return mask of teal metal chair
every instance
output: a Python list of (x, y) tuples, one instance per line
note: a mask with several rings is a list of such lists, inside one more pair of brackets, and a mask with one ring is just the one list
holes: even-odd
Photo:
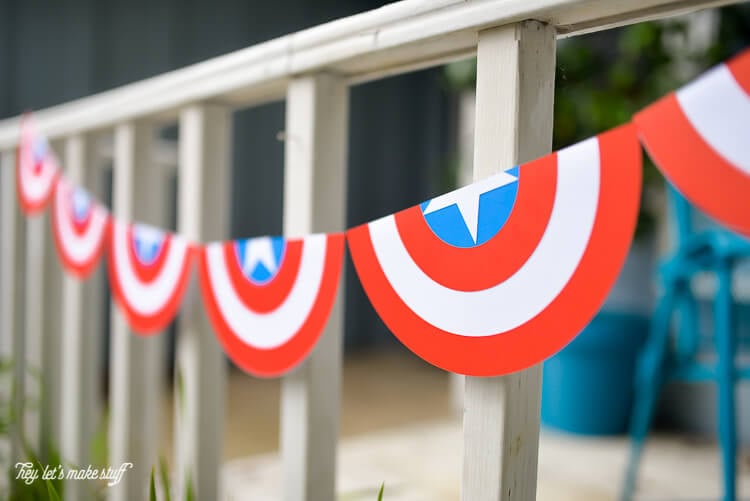
[[(690, 382), (714, 382), (717, 386), (718, 403), (717, 407), (719, 443), (722, 457), (724, 501), (734, 501), (736, 497), (736, 437), (735, 382), (741, 379), (750, 379), (750, 367), (739, 367), (737, 363), (738, 337), (736, 331), (736, 305), (732, 293), (732, 274), (737, 264), (750, 256), (750, 241), (715, 225), (699, 230), (694, 228), (694, 212), (686, 200), (671, 185), (668, 190), (676, 243), (674, 251), (660, 263), (656, 274), (660, 289), (648, 338), (639, 359), (636, 374), (635, 397), (630, 429), (631, 445), (621, 500), (628, 501), (632, 500), (636, 483), (638, 466), (659, 394), (664, 384), (671, 380)], [(716, 291), (713, 300), (712, 328), (708, 336), (714, 356), (709, 362), (698, 356), (705, 337), (700, 331), (698, 317), (698, 301), (690, 284), (698, 273), (713, 273), (716, 278)]]

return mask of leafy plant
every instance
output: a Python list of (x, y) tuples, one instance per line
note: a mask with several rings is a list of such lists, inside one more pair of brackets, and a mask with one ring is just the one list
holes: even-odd
[[(44, 471), (44, 465), (60, 465), (64, 463), (58, 450), (55, 445), (49, 442), (39, 444), (38, 448), (33, 447), (24, 434), (22, 423), (23, 419), (22, 413), (24, 408), (28, 409), (38, 407), (38, 402), (28, 399), (19, 399), (20, 390), (14, 375), (15, 366), (11, 360), (0, 360), (0, 381), (6, 388), (10, 388), (10, 394), (6, 394), (0, 401), (0, 439), (10, 443), (16, 442), (20, 447), (23, 455), (22, 462), (29, 463), (35, 466), (40, 473)], [(18, 477), (16, 468), (8, 464), (7, 470), (7, 492), (2, 496), (10, 501), (44, 501), (52, 499), (60, 499), (63, 491), (63, 481), (58, 478), (32, 481), (28, 482)], [(39, 371), (27, 367), (28, 380), (34, 384), (41, 385)], [(2, 462), (10, 463), (13, 458), (3, 457)]]
[[(152, 467), (149, 485), (149, 501), (171, 501), (171, 488), (166, 458), (161, 455), (157, 471), (157, 467)], [(189, 472), (186, 477), (186, 484), (185, 501), (195, 501), (194, 487)], [(157, 489), (156, 481), (157, 473), (161, 489)]]
[(152, 467), (151, 471), (149, 487), (149, 497), (150, 501), (158, 501), (155, 480), (155, 469), (156, 468)]
[(163, 456), (161, 456), (159, 466), (161, 482), (165, 492), (164, 501), (171, 501), (169, 485), (168, 471), (167, 467), (166, 458)]
[[(33, 481), (28, 482), (18, 476), (18, 470), (13, 466), (16, 458), (6, 457), (0, 458), (6, 466), (7, 482), (4, 491), (0, 491), (0, 499), (11, 501), (43, 501), (64, 499), (64, 480), (57, 475), (48, 479), (40, 478), (46, 464), (53, 467), (79, 468), (63, 459), (55, 444), (48, 441), (34, 447), (25, 435), (23, 428), (23, 414), (26, 410), (38, 408), (38, 401), (19, 398), (20, 386), (14, 375), (14, 363), (0, 359), (0, 383), (5, 387), (11, 389), (10, 394), (3, 394), (0, 400), (0, 440), (17, 443), (22, 453), (21, 461), (34, 465), (40, 476)], [(86, 493), (86, 499), (105, 499), (106, 482), (101, 482), (93, 490)], [(41, 378), (38, 370), (27, 368), (26, 374), (30, 376), (28, 381), (40, 385)], [(89, 488), (94, 484), (86, 484)]]
[[(684, 72), (679, 71), (679, 64), (690, 63), (697, 69), (703, 69), (729, 56), (729, 51), (721, 49), (728, 45), (727, 40), (737, 39), (736, 31), (720, 32), (720, 40), (708, 49), (696, 52), (675, 49), (687, 45), (674, 42), (684, 41), (687, 31), (685, 22), (670, 21), (639, 23), (628, 27), (562, 40), (558, 43), (555, 91), (553, 146), (556, 150), (627, 122), (636, 112), (684, 83)], [(647, 157), (644, 163), (644, 202), (641, 206), (636, 236), (643, 236), (651, 233), (655, 225), (655, 211), (649, 197), (661, 190), (664, 179)], [(456, 91), (474, 88), (476, 79), (476, 60), (466, 60), (446, 66), (444, 76), (450, 88)], [(745, 23), (734, 20), (735, 30), (750, 28), (749, 15), (739, 16)]]
[(51, 501), (60, 501), (61, 499), (53, 483), (48, 479), (46, 483), (48, 498)]

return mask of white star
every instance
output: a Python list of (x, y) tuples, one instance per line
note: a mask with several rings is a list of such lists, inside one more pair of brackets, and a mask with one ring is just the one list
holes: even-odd
[(272, 276), (276, 271), (278, 266), (272, 244), (272, 240), (269, 236), (247, 240), (242, 267), (244, 273), (250, 275), (259, 263), (263, 265)]
[(431, 200), (422, 213), (426, 215), (437, 211), (455, 204), (459, 211), (470, 234), (474, 243), (477, 242), (479, 203), (480, 197), (482, 194), (517, 181), (517, 177), (507, 172), (502, 172), (491, 177), (437, 197)]

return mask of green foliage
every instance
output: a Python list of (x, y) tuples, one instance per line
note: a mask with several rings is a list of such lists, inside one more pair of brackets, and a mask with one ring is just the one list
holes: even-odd
[(727, 6), (721, 9), (721, 20), (718, 31), (718, 35), (706, 52), (698, 62), (704, 62), (708, 65), (714, 65), (727, 59), (739, 51), (746, 48), (750, 42), (750, 4), (746, 3)]
[[(692, 65), (692, 70), (702, 70), (727, 58), (735, 51), (747, 44), (750, 31), (750, 10), (745, 6), (722, 8), (718, 40), (706, 50), (695, 52), (677, 47), (689, 47), (683, 42), (687, 33), (685, 22), (671, 21), (639, 23), (623, 28), (562, 40), (558, 43), (555, 91), (553, 146), (555, 150), (600, 133), (629, 121), (636, 112), (684, 83), (686, 63)], [(476, 71), (476, 60), (466, 60), (446, 66), (445, 79), (449, 87), (455, 91), (475, 87)], [(644, 166), (644, 195), (662, 187), (662, 177), (647, 157)], [(637, 235), (648, 234), (654, 227), (655, 219), (649, 203), (643, 203), (639, 217)]]
[(186, 501), (195, 501), (195, 495), (193, 485), (193, 483), (189, 472), (188, 472), (186, 480)]
[(160, 476), (161, 482), (165, 492), (164, 501), (171, 501), (171, 497), (170, 493), (169, 484), (168, 471), (166, 459), (163, 455), (162, 457), (161, 455), (159, 463)]
[(61, 499), (52, 481), (46, 479), (46, 483), (48, 498), (51, 501), (60, 501)]
[(100, 468), (108, 465), (109, 450), (108, 447), (108, 430), (109, 418), (106, 410), (91, 438), (90, 451), (90, 456), (92, 464)]
[[(682, 84), (675, 67), (676, 55), (674, 50), (668, 50), (666, 41), (684, 37), (686, 25), (678, 22), (636, 24), (616, 31), (614, 40), (607, 40), (608, 33), (570, 39), (560, 44), (556, 79), (554, 148), (559, 148), (627, 122), (636, 112)], [(611, 47), (595, 49), (597, 44)]]
[[(16, 443), (22, 452), (21, 462), (30, 463), (36, 466), (39, 476), (33, 481), (27, 482), (17, 477), (18, 470), (15, 466), (15, 461), (8, 457), (0, 458), (6, 465), (7, 491), (0, 491), (0, 498), (9, 501), (51, 501), (64, 499), (64, 481), (58, 474), (61, 469), (80, 468), (64, 460), (55, 444), (48, 442), (41, 443), (38, 447), (33, 447), (23, 431), (23, 414), (26, 410), (38, 408), (38, 402), (19, 398), (20, 390), (15, 377), (13, 362), (0, 360), (0, 384), (11, 389), (11, 393), (0, 398), (0, 439)], [(87, 489), (93, 489), (85, 493), (85, 499), (105, 499), (106, 482), (102, 481), (98, 484), (89, 483), (85, 484)], [(38, 370), (27, 369), (26, 373), (29, 377), (25, 384), (41, 384), (41, 376)], [(46, 479), (41, 476), (46, 467), (57, 470), (53, 478)], [(52, 420), (57, 420), (59, 416), (52, 416)], [(106, 442), (106, 433), (103, 440)]]
[[(685, 36), (685, 24), (677, 22), (636, 24), (617, 31), (614, 41), (603, 38), (607, 34), (600, 34), (595, 37), (580, 37), (565, 41), (558, 52), (557, 83), (555, 101), (555, 124), (553, 136), (553, 146), (557, 149), (625, 123), (638, 111), (681, 85), (675, 65), (677, 55), (667, 47), (667, 40), (675, 40)], [(644, 195), (648, 195), (650, 190), (661, 185), (662, 179), (652, 162), (647, 157), (644, 163)], [(636, 235), (650, 234), (655, 225), (655, 216), (645, 202), (641, 207)], [(597, 41), (601, 44), (609, 42), (613, 46), (606, 50), (593, 48)]]
[[(149, 497), (150, 501), (171, 501), (171, 483), (169, 478), (167, 461), (165, 457), (161, 456), (159, 460), (158, 471), (156, 466), (152, 467), (149, 486)], [(185, 501), (194, 501), (196, 500), (193, 482), (189, 471), (185, 478)], [(157, 489), (156, 480), (157, 474), (159, 479), (160, 489)]]
[(156, 468), (152, 467), (150, 476), (149, 491), (149, 500), (152, 501), (158, 501), (157, 494), (156, 495), (155, 473), (155, 469)]
[(377, 501), (382, 501), (384, 492), (384, 481), (381, 485), (380, 489), (378, 494)]
[(465, 89), (474, 87), (476, 80), (476, 65), (473, 59), (459, 61), (449, 64), (444, 67), (445, 75), (445, 82), (449, 88), (455, 91), (460, 91)]
[[(8, 492), (0, 492), (0, 499), (8, 501), (58, 501), (64, 498), (63, 488), (64, 484), (63, 480), (56, 477), (52, 479), (42, 479), (41, 475), (46, 465), (64, 465), (70, 468), (78, 468), (63, 460), (57, 448), (52, 444), (42, 444), (38, 451), (23, 437), (22, 420), (23, 406), (27, 409), (34, 408), (35, 402), (26, 401), (22, 402), (17, 399), (19, 389), (13, 378), (14, 363), (0, 359), (0, 384), (12, 389), (11, 394), (5, 398), (0, 398), (0, 439), (9, 440), (18, 440), (24, 455), (23, 462), (33, 463), (41, 474), (38, 479), (28, 483), (17, 477), (17, 469), (11, 466), (7, 468)], [(171, 489), (166, 458), (161, 455), (158, 466), (152, 467), (149, 485), (149, 496), (151, 500), (171, 501)], [(107, 463), (107, 419), (105, 415), (94, 435), (91, 450), (92, 464), (103, 468)], [(186, 477), (185, 501), (196, 501), (195, 488), (189, 472)], [(85, 499), (104, 499), (106, 495), (106, 482), (101, 482), (96, 491), (89, 494)], [(30, 380), (37, 383), (41, 380), (39, 371), (29, 370)], [(10, 458), (1, 457), (6, 464)], [(157, 473), (159, 480), (159, 489), (156, 481)]]
[[(63, 490), (63, 481), (57, 478), (41, 480), (41, 473), (47, 464), (53, 467), (64, 463), (58, 450), (53, 443), (42, 443), (37, 451), (24, 436), (22, 426), (22, 407), (31, 408), (38, 406), (38, 402), (19, 399), (19, 388), (14, 377), (15, 366), (11, 360), (0, 360), (0, 384), (11, 389), (11, 393), (0, 400), (0, 438), (9, 442), (17, 442), (22, 451), (23, 456), (21, 461), (35, 465), (40, 473), (40, 478), (28, 483), (22, 479), (17, 477), (17, 470), (14, 465), (8, 464), (7, 472), (8, 492), (0, 493), (3, 498), (9, 501), (43, 501), (61, 499)], [(38, 370), (27, 369), (29, 383), (40, 385), (41, 378)], [(2, 461), (9, 464), (12, 458), (2, 457)]]

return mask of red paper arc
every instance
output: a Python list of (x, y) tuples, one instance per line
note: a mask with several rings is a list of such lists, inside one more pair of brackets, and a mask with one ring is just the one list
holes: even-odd
[[(349, 230), (347, 236), (352, 258), (364, 290), (385, 324), (408, 348), (427, 361), (448, 371), (475, 376), (495, 376), (517, 371), (543, 361), (573, 339), (596, 313), (620, 272), (633, 236), (639, 207), (642, 175), (640, 149), (633, 125), (626, 125), (496, 176), (442, 196), (427, 203)], [(483, 228), (495, 232), (480, 244)], [(469, 244), (458, 244), (460, 238)]]
[(17, 151), (16, 188), (19, 204), (25, 215), (34, 215), (40, 213), (46, 206), (54, 190), (59, 174), (58, 162), (45, 137), (37, 133), (30, 115), (26, 114), (21, 118), (21, 128), (19, 145)]
[(241, 368), (251, 374), (266, 377), (282, 375), (303, 361), (318, 340), (328, 320), (338, 287), (343, 258), (344, 234), (319, 234), (296, 239), (262, 237), (245, 240), (209, 244), (202, 249), (200, 259), (200, 282), (205, 305), (216, 334), (229, 357)]
[(174, 318), (178, 311), (189, 280), (193, 260), (197, 251), (190, 243), (180, 236), (167, 233), (146, 225), (130, 224), (114, 220), (110, 234), (108, 267), (113, 296), (132, 329), (139, 334), (145, 335), (157, 333), (165, 328)]
[(56, 248), (63, 267), (71, 274), (80, 278), (86, 278), (98, 263), (103, 251), (109, 228), (109, 213), (105, 208), (91, 198), (83, 189), (71, 186), (64, 178), (60, 178), (56, 187), (52, 210), (52, 231)]
[(737, 232), (750, 236), (750, 133), (750, 49), (735, 58), (710, 70), (699, 78), (677, 91), (668, 95), (635, 115), (634, 120), (640, 136), (649, 154), (663, 174), (687, 199), (709, 215)]

